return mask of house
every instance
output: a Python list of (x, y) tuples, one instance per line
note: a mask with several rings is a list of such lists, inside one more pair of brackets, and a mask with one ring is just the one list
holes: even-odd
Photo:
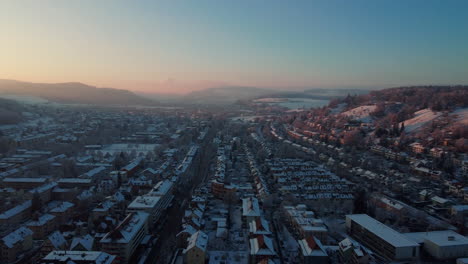
[(319, 240), (312, 236), (311, 236), (298, 241), (299, 247), (300, 258), (302, 262), (300, 263), (309, 264), (327, 264), (329, 260), (328, 255), (322, 244)]
[(199, 230), (196, 229), (192, 226), (188, 224), (184, 224), (186, 225), (183, 225), (183, 230), (181, 231), (176, 235), (177, 243), (180, 249), (181, 248), (186, 248), (188, 243), (188, 239), (195, 233)]
[(70, 250), (75, 251), (92, 251), (94, 247), (94, 237), (93, 237), (89, 234), (86, 235), (82, 237), (75, 237), (73, 238), (70, 246)]
[(261, 261), (263, 261), (274, 258), (278, 255), (277, 254), (274, 248), (272, 239), (265, 235), (257, 235), (256, 237), (252, 238), (249, 241), (250, 255), (250, 263), (258, 263)]
[(144, 159), (143, 157), (138, 157), (140, 158), (137, 158), (130, 163), (120, 169), (120, 171), (126, 172), (128, 176), (133, 176), (138, 169), (139, 169), (141, 164)]
[(260, 217), (261, 215), (260, 207), (259, 206), (258, 199), (254, 197), (249, 197), (247, 198), (243, 198), (242, 201), (242, 216), (245, 221), (243, 222), (248, 223), (249, 223), (254, 220), (255, 220), (256, 217)]
[(44, 256), (55, 250), (66, 250), (68, 246), (68, 244), (62, 233), (58, 232), (60, 231), (55, 231), (47, 237), (47, 238), (44, 242), (41, 249), (41, 255)]
[(188, 243), (187, 247), (183, 250), (184, 257), (185, 259), (185, 263), (190, 264), (205, 264), (207, 246), (208, 242), (208, 235), (201, 231), (197, 231), (188, 239)]
[(328, 230), (321, 219), (315, 218), (315, 215), (313, 211), (308, 211), (305, 205), (301, 204), (294, 206), (283, 206), (285, 217), (292, 229), (296, 233), (298, 237), (303, 238), (312, 236), (318, 239), (323, 243), (326, 243), (328, 239)]

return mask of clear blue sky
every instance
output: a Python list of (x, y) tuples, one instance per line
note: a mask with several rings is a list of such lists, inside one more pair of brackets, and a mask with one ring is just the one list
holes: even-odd
[(468, 84), (468, 1), (397, 0), (285, 1), (228, 0), (160, 1), (93, 1), (64, 1), (32, 0), (0, 1), (0, 59), (0, 78), (53, 82), (64, 81), (78, 81), (104, 86), (114, 86), (132, 89), (166, 90), (168, 79), (196, 89), (211, 83), (223, 83), (269, 87), (380, 87), (413, 84)]

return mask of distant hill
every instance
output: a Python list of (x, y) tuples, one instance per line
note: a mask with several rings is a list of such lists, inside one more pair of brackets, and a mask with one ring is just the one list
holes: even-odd
[(223, 87), (211, 88), (192, 92), (182, 97), (184, 100), (188, 100), (195, 103), (203, 103), (207, 102), (212, 103), (232, 103), (241, 100), (247, 100), (265, 98), (278, 98), (282, 97), (293, 98), (307, 98), (324, 100), (328, 100), (334, 98), (347, 96), (349, 94), (354, 95), (367, 94), (371, 90), (361, 89), (309, 89), (302, 91), (292, 91), (278, 90), (254, 87), (236, 86), (227, 86)]
[(252, 87), (236, 86), (225, 86), (227, 87), (210, 88), (198, 91), (195, 91), (183, 96), (182, 100), (188, 101), (194, 103), (231, 103), (235, 102), (239, 100), (246, 100), (256, 98), (260, 96), (264, 96), (278, 92), (274, 90), (261, 88)]
[(99, 88), (75, 82), (65, 83), (33, 83), (10, 80), (0, 80), (0, 94), (7, 94), (25, 96), (31, 96), (43, 98), (53, 102), (63, 103), (80, 104), (109, 105), (155, 105), (157, 101), (155, 101), (141, 97), (127, 90), (123, 90), (110, 88)]

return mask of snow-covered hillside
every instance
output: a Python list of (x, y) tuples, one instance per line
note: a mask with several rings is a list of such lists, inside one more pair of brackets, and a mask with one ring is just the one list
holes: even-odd
[(434, 112), (431, 110), (427, 108), (428, 109), (423, 109), (416, 112), (415, 113), (415, 117), (412, 118), (407, 120), (403, 121), (405, 128), (405, 132), (411, 133), (416, 131), (427, 124), (428, 124), (437, 118), (443, 113), (439, 112)]
[(372, 120), (369, 114), (376, 110), (376, 105), (366, 105), (364, 106), (360, 106), (347, 111), (342, 113), (343, 115), (347, 116), (352, 117), (357, 120), (364, 122), (371, 122)]

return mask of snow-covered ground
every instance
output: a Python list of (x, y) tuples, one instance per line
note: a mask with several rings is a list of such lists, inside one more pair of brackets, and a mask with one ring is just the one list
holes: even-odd
[(416, 131), (427, 124), (428, 124), (437, 118), (443, 113), (439, 112), (434, 112), (431, 110), (427, 108), (428, 109), (423, 109), (416, 112), (415, 113), (415, 117), (412, 118), (407, 120), (403, 121), (405, 128), (405, 132), (411, 133)]
[(343, 115), (354, 118), (354, 119), (359, 120), (363, 122), (371, 122), (372, 120), (369, 114), (376, 110), (376, 105), (366, 105), (364, 106), (360, 106), (347, 111), (342, 113)]
[(451, 113), (451, 115), (456, 116), (456, 122), (464, 125), (468, 125), (468, 108), (460, 108)]

